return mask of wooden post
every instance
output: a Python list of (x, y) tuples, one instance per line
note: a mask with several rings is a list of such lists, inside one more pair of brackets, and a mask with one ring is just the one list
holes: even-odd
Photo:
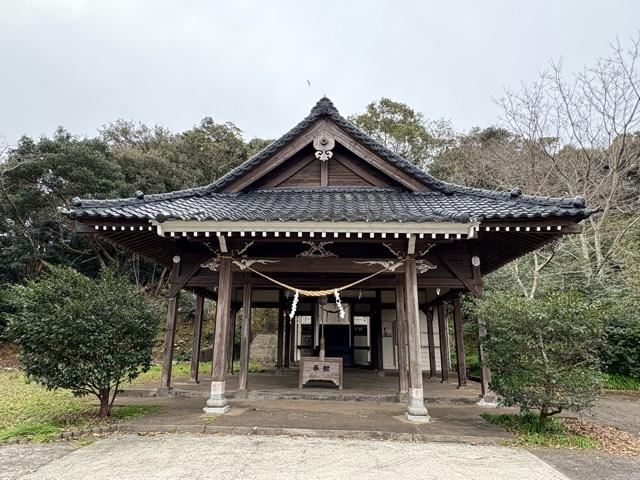
[(237, 314), (237, 310), (232, 307), (230, 311), (229, 327), (227, 340), (228, 344), (227, 347), (227, 366), (228, 372), (233, 375), (234, 371), (233, 362), (234, 358), (235, 338), (236, 318)]
[(434, 320), (433, 309), (432, 307), (428, 307), (426, 312), (427, 322), (428, 341), (429, 361), (429, 377), (431, 378), (436, 376), (436, 366), (435, 347), (435, 343), (433, 323)]
[(456, 349), (457, 377), (458, 375), (458, 388), (467, 386), (466, 364), (465, 360), (464, 341), (462, 329), (462, 316), (460, 299), (460, 295), (458, 292), (452, 299), (454, 315), (454, 326)]
[(483, 344), (484, 339), (486, 336), (486, 326), (484, 320), (485, 319), (477, 318), (478, 336), (478, 349), (479, 361), (481, 365), (481, 394), (480, 396), (483, 400), (489, 393), (489, 384), (491, 380), (491, 373), (489, 368), (486, 364), (486, 357)]
[(219, 414), (226, 413), (230, 408), (225, 397), (225, 379), (227, 355), (227, 340), (229, 332), (232, 283), (231, 258), (220, 258), (219, 276), (218, 299), (216, 313), (216, 327), (212, 366), (211, 385), (211, 394), (203, 410), (206, 413)]
[(276, 373), (283, 373), (283, 359), (284, 337), (284, 317), (285, 313), (284, 304), (284, 293), (281, 289), (279, 297), (278, 319), (277, 330), (277, 345), (276, 368)]
[(249, 362), (250, 340), (251, 309), (252, 297), (252, 288), (251, 284), (248, 280), (243, 287), (242, 323), (242, 329), (240, 357), (240, 368), (238, 384), (238, 390), (246, 390), (247, 384)]
[(444, 304), (439, 304), (438, 307), (439, 342), (440, 348), (441, 370), (441, 382), (447, 382), (449, 379), (449, 362), (448, 339), (448, 331), (446, 317), (445, 319)]
[(407, 401), (409, 393), (409, 382), (407, 360), (408, 360), (407, 349), (407, 331), (405, 304), (405, 294), (403, 285), (399, 284), (396, 287), (396, 315), (397, 333), (398, 355), (399, 396), (401, 401)]
[(376, 328), (375, 334), (376, 336), (376, 344), (377, 370), (378, 376), (385, 376), (384, 365), (382, 321), (381, 300), (381, 294), (380, 290), (376, 290), (376, 297), (373, 315), (375, 320)]
[(196, 305), (194, 321), (193, 341), (192, 346), (191, 362), (190, 379), (196, 383), (199, 383), (199, 365), (201, 345), (203, 312), (205, 297), (199, 293), (196, 297)]
[(424, 403), (424, 397), (421, 362), (420, 320), (419, 313), (417, 280), (416, 261), (412, 256), (407, 258), (405, 265), (405, 303), (407, 323), (408, 353), (409, 367), (410, 401), (405, 415), (408, 420), (415, 422), (429, 422), (430, 418)]
[(290, 365), (290, 357), (291, 335), (291, 320), (285, 310), (285, 316), (284, 321), (285, 325), (284, 340), (284, 354), (283, 365), (284, 369), (289, 369)]
[(171, 389), (171, 379), (173, 355), (175, 339), (177, 314), (179, 298), (179, 293), (172, 297), (169, 301), (167, 316), (166, 328), (164, 341), (163, 358), (161, 373), (160, 389), (166, 391)]

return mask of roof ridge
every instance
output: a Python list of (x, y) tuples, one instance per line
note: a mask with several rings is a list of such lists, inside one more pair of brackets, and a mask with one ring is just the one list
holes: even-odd
[(192, 196), (201, 196), (214, 193), (221, 193), (220, 190), (240, 176), (257, 166), (283, 148), (296, 136), (311, 126), (315, 121), (324, 116), (331, 119), (350, 135), (371, 150), (436, 192), (423, 193), (439, 193), (447, 195), (459, 193), (500, 200), (511, 200), (520, 203), (564, 207), (585, 208), (584, 197), (551, 197), (523, 195), (519, 188), (515, 188), (510, 192), (469, 187), (443, 181), (422, 170), (400, 155), (392, 151), (370, 136), (340, 114), (338, 110), (329, 98), (323, 96), (316, 103), (308, 115), (286, 133), (250, 158), (209, 185), (145, 196), (142, 192), (136, 192), (136, 197), (104, 200), (83, 199), (75, 198), (71, 201), (74, 207), (89, 206), (118, 206), (159, 201)]
[[(246, 192), (265, 193), (278, 193), (283, 192), (292, 193), (325, 192), (329, 193), (330, 192), (402, 192), (402, 190), (398, 188), (390, 188), (370, 186), (313, 186), (311, 187), (290, 187), (264, 188), (250, 189)], [(215, 194), (219, 194), (218, 192), (214, 192)]]

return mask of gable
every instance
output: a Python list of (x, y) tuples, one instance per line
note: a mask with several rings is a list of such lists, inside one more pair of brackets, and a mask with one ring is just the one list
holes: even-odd
[(390, 162), (351, 135), (329, 118), (318, 118), (303, 131), (294, 136), (276, 152), (244, 171), (220, 190), (227, 193), (235, 193), (248, 188), (299, 188), (324, 186), (385, 187), (398, 187), (414, 191), (428, 191), (432, 190), (419, 179)]
[(338, 144), (333, 149), (333, 154), (330, 159), (322, 160), (316, 157), (314, 148), (310, 145), (306, 147), (256, 181), (251, 187), (264, 188), (296, 188), (334, 186), (401, 188), (401, 184), (392, 178), (372, 167), (347, 149)]

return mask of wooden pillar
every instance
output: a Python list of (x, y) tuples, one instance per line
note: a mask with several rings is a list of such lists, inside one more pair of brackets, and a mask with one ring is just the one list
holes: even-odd
[(192, 348), (191, 360), (190, 379), (196, 383), (199, 383), (199, 365), (201, 345), (202, 329), (202, 324), (204, 305), (205, 297), (199, 293), (196, 297), (196, 305), (194, 323), (193, 339)]
[(456, 294), (452, 299), (454, 316), (454, 326), (456, 349), (457, 377), (458, 375), (458, 388), (467, 386), (466, 364), (465, 360), (464, 341), (462, 329), (462, 313), (461, 308), (460, 295)]
[(481, 398), (485, 398), (489, 393), (489, 384), (491, 380), (491, 373), (489, 368), (486, 364), (486, 357), (483, 344), (484, 339), (486, 336), (486, 327), (484, 319), (478, 318), (477, 320), (478, 334), (478, 350), (479, 360), (481, 367)]
[(447, 321), (445, 315), (445, 309), (443, 304), (439, 304), (438, 308), (439, 342), (440, 346), (441, 372), (441, 382), (447, 382), (449, 379), (449, 361), (448, 338), (448, 330)]
[(289, 369), (290, 365), (291, 337), (291, 320), (287, 314), (285, 309), (285, 315), (284, 322), (285, 326), (284, 337), (284, 352), (283, 365), (284, 369)]
[(436, 365), (435, 348), (434, 327), (433, 329), (434, 316), (433, 307), (428, 307), (426, 312), (427, 322), (428, 341), (429, 361), (429, 377), (431, 378), (436, 376)]
[(401, 283), (396, 286), (396, 317), (397, 333), (398, 355), (399, 396), (402, 402), (408, 400), (409, 392), (409, 381), (407, 361), (408, 361), (407, 348), (407, 325), (405, 305), (405, 296), (404, 287)]
[(407, 325), (409, 376), (410, 390), (410, 402), (407, 409), (406, 418), (411, 421), (418, 422), (429, 422), (430, 418), (424, 403), (424, 397), (421, 362), (420, 321), (418, 299), (416, 262), (413, 257), (409, 257), (405, 262), (405, 274), (404, 278), (405, 302)]
[(171, 380), (173, 356), (175, 339), (177, 314), (179, 298), (179, 294), (176, 294), (174, 297), (170, 298), (168, 307), (166, 327), (164, 340), (163, 359), (161, 374), (160, 389), (167, 390), (171, 390)]
[(220, 261), (219, 276), (218, 299), (216, 313), (216, 327), (212, 366), (211, 385), (211, 395), (204, 408), (205, 413), (221, 414), (227, 412), (230, 408), (225, 397), (225, 379), (227, 356), (227, 341), (229, 332), (232, 285), (231, 259), (222, 257)]
[(284, 297), (284, 293), (281, 289), (279, 297), (278, 317), (277, 330), (277, 344), (276, 367), (276, 371), (281, 374), (283, 370), (283, 360), (284, 338), (284, 318), (285, 314), (284, 303), (285, 299)]
[(238, 384), (238, 390), (246, 390), (247, 384), (249, 362), (251, 317), (252, 291), (251, 283), (248, 280), (243, 287), (242, 321), (240, 360), (240, 368)]
[(235, 337), (236, 321), (237, 312), (236, 308), (231, 307), (230, 312), (230, 317), (228, 334), (227, 341), (227, 371), (232, 374), (234, 373), (233, 361), (234, 359)]
[(376, 367), (379, 376), (384, 376), (384, 366), (383, 343), (381, 300), (381, 294), (380, 290), (376, 290), (376, 297), (373, 314), (374, 316), (376, 328), (374, 333), (376, 337), (376, 354), (377, 362)]

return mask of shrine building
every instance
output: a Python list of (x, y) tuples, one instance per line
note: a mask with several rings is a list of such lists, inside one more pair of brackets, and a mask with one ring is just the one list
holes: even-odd
[[(322, 97), (304, 120), (263, 150), (210, 185), (167, 193), (109, 200), (77, 199), (63, 212), (77, 221), (79, 231), (105, 240), (169, 269), (170, 287), (163, 360), (159, 392), (170, 393), (179, 292), (187, 290), (197, 294), (191, 377), (197, 382), (203, 307), (206, 298), (217, 302), (210, 391), (203, 411), (220, 415), (229, 409), (227, 381), (236, 316), (241, 325), (240, 373), (234, 377), (236, 398), (251, 390), (248, 372), (252, 308), (278, 308), (277, 370), (297, 372), (302, 391), (318, 380), (330, 381), (349, 392), (351, 374), (369, 372), (372, 388), (384, 374), (397, 379), (397, 401), (407, 402), (406, 417), (415, 422), (429, 422), (422, 379), (438, 376), (447, 381), (454, 349), (458, 386), (467, 384), (462, 333), (461, 293), (482, 294), (483, 277), (509, 262), (567, 234), (579, 232), (579, 223), (591, 214), (582, 198), (555, 198), (524, 195), (518, 187), (506, 192), (465, 187), (438, 180), (365, 134), (338, 112), (330, 100)], [(482, 368), (481, 395), (488, 395), (489, 370)], [(449, 314), (453, 317), (453, 343), (449, 345)], [(484, 336), (484, 326), (480, 320), (479, 333)]]

